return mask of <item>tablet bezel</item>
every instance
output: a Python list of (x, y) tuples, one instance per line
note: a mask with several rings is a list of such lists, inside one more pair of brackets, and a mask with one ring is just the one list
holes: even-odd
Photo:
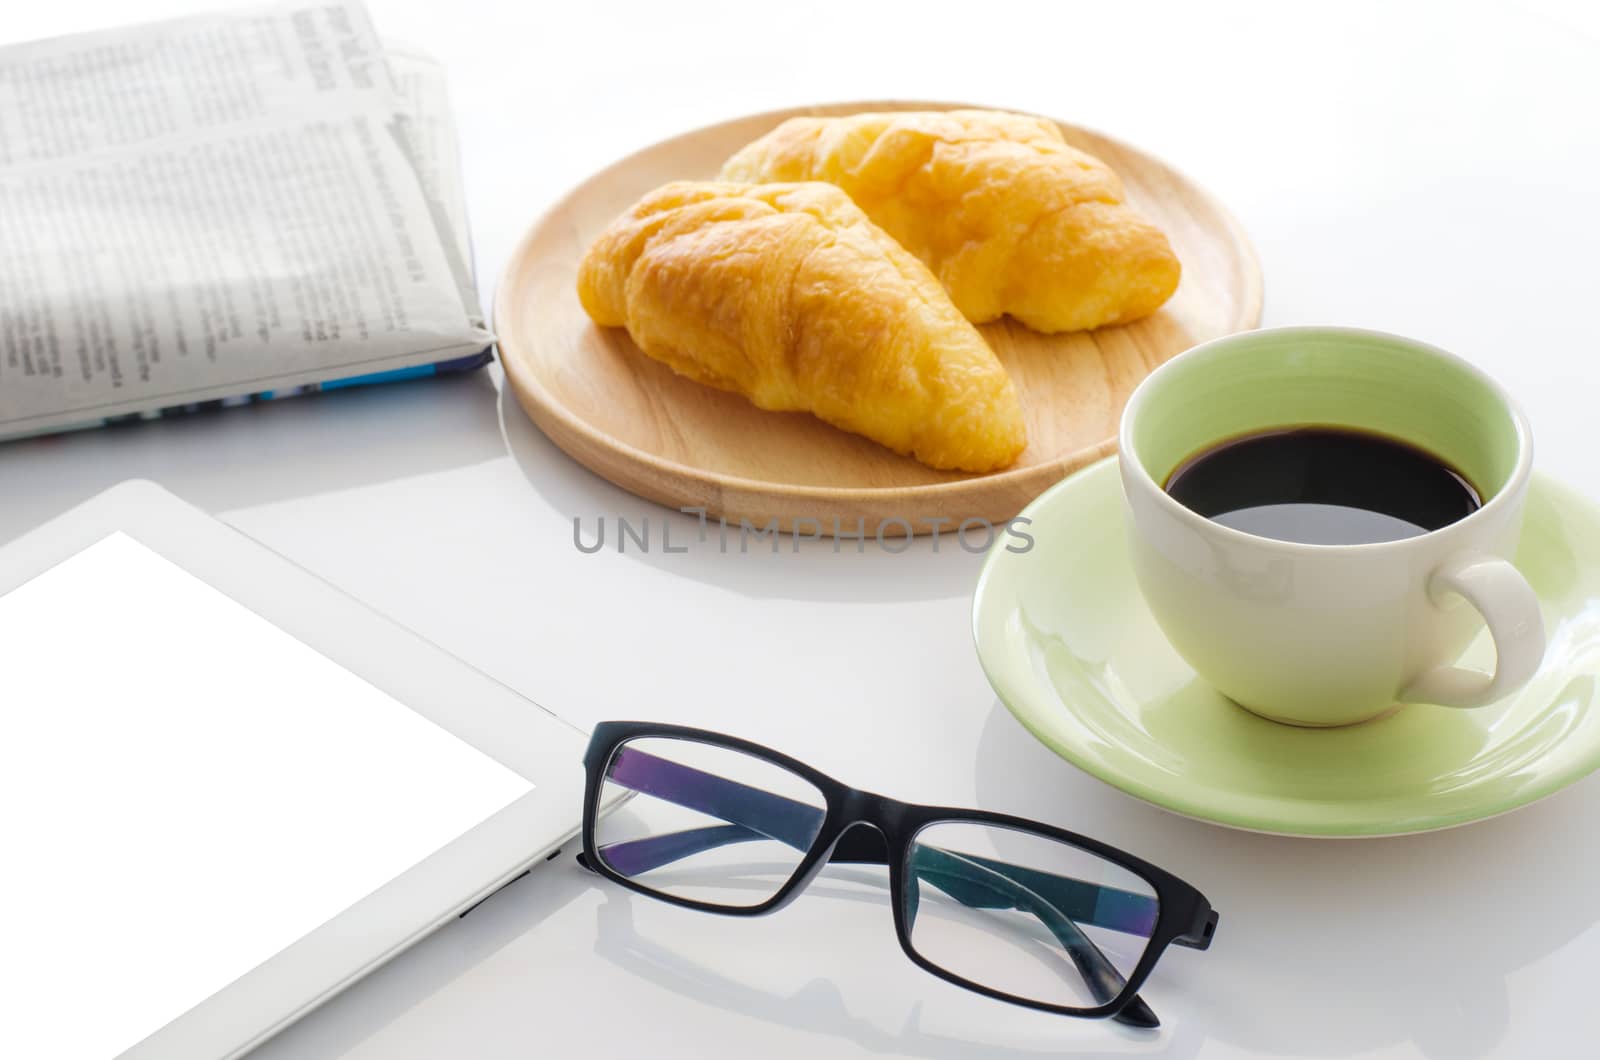
[(0, 596), (119, 531), (198, 577), (253, 612), (527, 779), (534, 789), (128, 1050), (117, 1060), (219, 1060), (240, 1055), (520, 874), (577, 833), (581, 810), (585, 735), (544, 709), (235, 529), (197, 510), (154, 483), (135, 479), (112, 488), (0, 549)]

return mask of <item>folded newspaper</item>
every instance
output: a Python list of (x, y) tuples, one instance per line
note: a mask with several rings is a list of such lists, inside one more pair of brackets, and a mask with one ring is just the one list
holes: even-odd
[(359, 1), (334, 0), (210, 15), (0, 48), (0, 439), (218, 403), (228, 405), (343, 385), (474, 367), (487, 361), (489, 344), (472, 272), (457, 148), (441, 68), (419, 55), (384, 47)]

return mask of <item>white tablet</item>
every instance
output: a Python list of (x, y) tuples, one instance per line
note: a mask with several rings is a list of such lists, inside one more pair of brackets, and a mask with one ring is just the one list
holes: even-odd
[(536, 863), (578, 830), (584, 736), (545, 711), (274, 553), (147, 482), (122, 484), (0, 550), (0, 907), (9, 923), (0, 953), (0, 1056), (48, 1060), (214, 1060), (236, 1056)]

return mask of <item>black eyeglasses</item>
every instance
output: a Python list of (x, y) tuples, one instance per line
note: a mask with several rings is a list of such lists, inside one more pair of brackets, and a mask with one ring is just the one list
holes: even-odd
[[(584, 759), (587, 773), (581, 863), (625, 887), (678, 905), (721, 914), (757, 916), (787, 905), (828, 862), (887, 865), (895, 928), (902, 948), (914, 963), (945, 980), (987, 996), (1045, 1011), (1155, 1028), (1160, 1021), (1137, 993), (1168, 945), (1208, 949), (1219, 918), (1196, 888), (1136, 857), (1065, 830), (1001, 814), (908, 804), (848, 787), (789, 757), (741, 739), (684, 727), (634, 722), (606, 722), (596, 727)], [(628, 807), (598, 820), (599, 804), (630, 795)]]

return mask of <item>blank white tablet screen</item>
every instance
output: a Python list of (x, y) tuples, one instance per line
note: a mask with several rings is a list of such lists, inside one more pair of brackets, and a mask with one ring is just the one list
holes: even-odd
[(0, 913), (9, 921), (0, 950), (0, 1056), (48, 1060), (109, 1060), (531, 790), (531, 783), (124, 534), (115, 534), (0, 598), (0, 850)]

